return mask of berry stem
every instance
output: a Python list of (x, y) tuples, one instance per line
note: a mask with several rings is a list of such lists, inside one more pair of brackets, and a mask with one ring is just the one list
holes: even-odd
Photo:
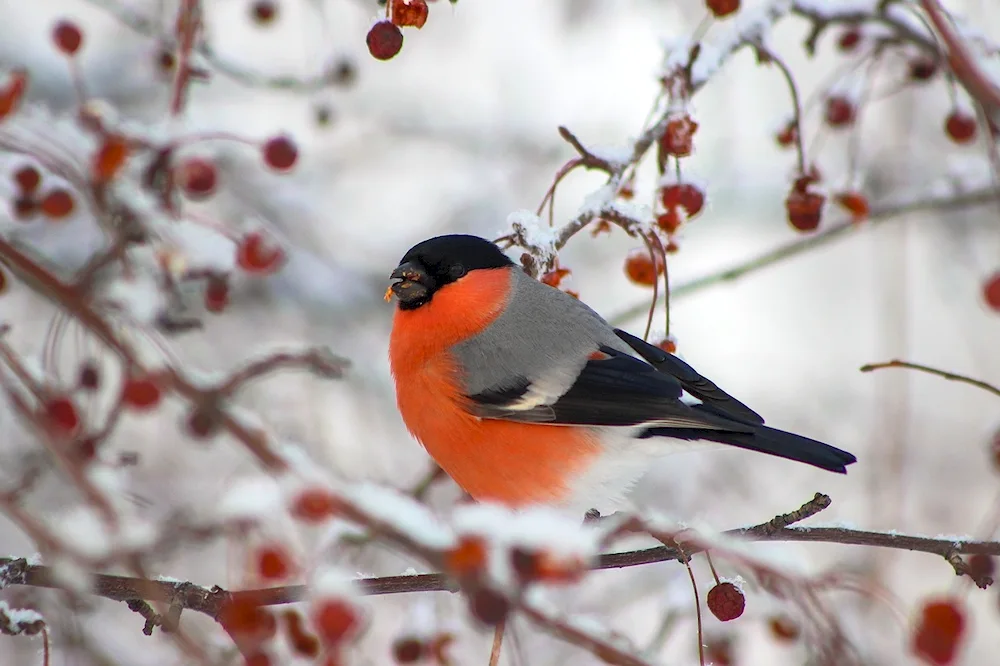
[(710, 551), (706, 550), (704, 554), (709, 565), (712, 574), (717, 585), (721, 584), (721, 581), (714, 566)]
[(762, 58), (775, 65), (779, 69), (786, 81), (791, 95), (793, 106), (793, 122), (796, 129), (795, 141), (798, 163), (798, 171), (801, 175), (806, 173), (806, 162), (803, 144), (802, 109), (798, 89), (790, 70), (785, 62), (763, 46), (763, 43), (757, 43), (754, 47)]
[(176, 116), (181, 115), (186, 99), (186, 93), (190, 80), (191, 74), (190, 59), (194, 46), (196, 36), (201, 26), (201, 8), (199, 0), (182, 0), (178, 10), (176, 25), (177, 49), (176, 65), (170, 109), (171, 115)]
[(697, 582), (691, 566), (689, 557), (684, 554), (683, 550), (678, 546), (680, 551), (692, 585), (695, 604), (697, 628), (697, 640), (700, 666), (706, 666), (704, 650), (704, 637), (702, 616)]

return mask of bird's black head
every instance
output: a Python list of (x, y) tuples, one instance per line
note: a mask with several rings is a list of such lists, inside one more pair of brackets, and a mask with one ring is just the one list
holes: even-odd
[(455, 282), (472, 270), (481, 269), (503, 268), (514, 264), (494, 243), (476, 236), (455, 234), (435, 237), (424, 241), (412, 247), (402, 258), (399, 265), (389, 277), (398, 281), (393, 283), (390, 288), (399, 300), (399, 307), (404, 310), (414, 309), (430, 301), (436, 291), (446, 285)]

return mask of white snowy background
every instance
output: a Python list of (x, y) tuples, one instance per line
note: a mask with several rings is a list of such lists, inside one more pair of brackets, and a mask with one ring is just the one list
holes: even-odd
[[(407, 31), (401, 56), (383, 63), (369, 57), (363, 38), (378, 9), (364, 1), (279, 0), (279, 18), (266, 28), (249, 21), (247, 0), (205, 1), (207, 34), (218, 56), (255, 72), (307, 77), (341, 57), (357, 67), (356, 83), (303, 93), (242, 85), (223, 75), (193, 86), (184, 124), (189, 131), (223, 130), (257, 139), (287, 131), (301, 146), (300, 162), (289, 176), (269, 173), (253, 151), (213, 144), (208, 151), (220, 164), (220, 193), (203, 206), (221, 219), (258, 217), (275, 226), (296, 248), (286, 269), (274, 279), (237, 286), (233, 307), (198, 331), (169, 339), (173, 351), (192, 369), (225, 372), (273, 343), (327, 344), (354, 363), (348, 379), (330, 383), (291, 373), (256, 383), (239, 400), (284, 438), (301, 444), (336, 476), (409, 488), (428, 471), (428, 458), (407, 433), (396, 411), (385, 351), (392, 308), (381, 299), (388, 273), (410, 245), (438, 232), (501, 234), (510, 211), (536, 207), (559, 166), (574, 155), (555, 130), (565, 124), (585, 143), (620, 147), (639, 132), (656, 92), (665, 41), (689, 37), (706, 13), (700, 0), (465, 0), (434, 3), (425, 29)], [(909, 216), (856, 233), (751, 275), (674, 300), (671, 327), (684, 359), (780, 427), (825, 440), (859, 455), (846, 478), (740, 450), (677, 454), (656, 465), (635, 491), (636, 501), (684, 520), (726, 528), (764, 521), (823, 491), (834, 500), (814, 523), (989, 538), (980, 528), (995, 507), (999, 479), (986, 450), (1000, 419), (995, 396), (908, 371), (857, 372), (862, 364), (897, 357), (1000, 382), (1000, 318), (981, 303), (981, 283), (1000, 263), (996, 206)], [(751, 52), (741, 52), (695, 97), (696, 151), (683, 168), (708, 186), (708, 209), (687, 227), (670, 266), (672, 284), (681, 284), (797, 238), (786, 222), (783, 201), (794, 166), (794, 153), (778, 149), (773, 134), (790, 114), (788, 90), (776, 69), (757, 66)], [(157, 44), (88, 0), (0, 0), (0, 66), (29, 68), (32, 100), (65, 114), (74, 103), (67, 65), (48, 40), (54, 20), (70, 16), (83, 27), (86, 41), (79, 60), (88, 93), (150, 126), (163, 123), (169, 88), (155, 67)], [(857, 572), (897, 594), (903, 621), (883, 605), (839, 591), (827, 598), (868, 664), (907, 664), (913, 604), (958, 588), (975, 613), (962, 664), (991, 664), (1000, 635), (997, 592), (972, 589), (938, 556), (844, 546), (760, 543), (757, 551), (815, 572), (832, 565)], [(954, 177), (976, 185), (990, 182), (985, 146), (958, 148), (940, 130), (951, 101), (942, 76), (866, 109), (858, 142), (862, 180), (871, 196), (923, 197)], [(112, 447), (139, 455), (127, 489), (150, 516), (181, 506), (208, 513), (253, 463), (233, 443), (193, 444), (178, 429), (181, 407), (170, 402), (151, 416), (127, 417)], [(594, 574), (566, 598), (645, 647), (669, 608), (683, 613), (680, 624), (652, 654), (668, 665), (698, 663), (688, 573), (675, 562)], [(470, 629), (462, 601), (445, 592), (368, 599), (372, 625), (351, 656), (351, 664), (389, 664), (391, 639), (422, 621), (456, 629), (455, 664), (486, 664), (492, 632)], [(142, 620), (120, 603), (99, 599), (72, 622), (76, 646), (56, 644), (52, 664), (183, 664), (172, 642), (141, 634)], [(618, 231), (596, 239), (580, 233), (560, 256), (583, 300), (608, 317), (647, 299), (648, 291), (627, 282), (621, 262), (635, 242)], [(741, 665), (805, 664), (805, 648), (774, 643), (763, 620), (782, 603), (748, 587), (746, 615), (728, 627), (706, 614), (707, 635), (734, 633)], [(207, 585), (239, 586), (242, 556), (221, 541), (203, 548), (191, 546), (155, 564), (155, 573)], [(831, 48), (837, 30), (824, 35), (817, 58), (808, 61), (800, 46), (808, 25), (792, 17), (781, 22), (769, 42), (791, 65), (805, 97), (825, 83), (844, 57)], [(13, 324), (8, 340), (22, 354), (38, 357), (54, 310), (16, 283), (0, 301), (0, 320)], [(98, 232), (82, 217), (59, 227), (39, 223), (35, 241), (62, 266), (79, 266), (99, 244)], [(593, 657), (516, 623), (505, 664), (589, 664)], [(416, 564), (375, 545), (340, 554), (343, 566), (365, 574), (395, 575)], [(827, 131), (815, 158), (832, 187), (845, 184), (849, 134)], [(556, 220), (568, 221), (603, 177), (576, 173), (558, 189)], [(31, 494), (30, 510), (53, 515), (77, 500), (54, 473)], [(32, 444), (6, 405), (0, 408), (0, 457), (9, 461)], [(41, 664), (39, 639), (0, 637), (2, 664)], [(947, 3), (979, 26), (1000, 26), (1000, 10), (987, 0)], [(0, 553), (24, 557), (35, 550), (28, 539), (0, 517)], [(172, 24), (172, 4), (131, 0), (127, 6)], [(87, 354), (72, 324), (62, 342), (69, 359)], [(431, 492), (432, 504), (446, 507), (458, 494), (448, 482)], [(887, 81), (902, 77), (904, 61), (889, 56), (882, 66)], [(183, 615), (196, 635), (218, 633), (209, 620)], [(652, 197), (652, 173), (637, 186), (640, 202)], [(708, 589), (709, 570), (695, 558), (702, 593)], [(724, 22), (710, 30), (708, 40), (732, 27)], [(329, 110), (329, 124), (316, 123), (320, 107)]]

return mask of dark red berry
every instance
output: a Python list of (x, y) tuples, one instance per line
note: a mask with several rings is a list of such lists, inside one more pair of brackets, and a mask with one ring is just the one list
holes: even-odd
[(367, 34), (366, 41), (368, 48), (372, 56), (380, 60), (389, 60), (399, 53), (403, 44), (403, 36), (399, 27), (387, 20), (382, 20), (374, 24)]
[(53, 39), (58, 49), (67, 55), (72, 56), (78, 51), (82, 44), (82, 33), (77, 25), (67, 20), (61, 20), (54, 26), (53, 33)]

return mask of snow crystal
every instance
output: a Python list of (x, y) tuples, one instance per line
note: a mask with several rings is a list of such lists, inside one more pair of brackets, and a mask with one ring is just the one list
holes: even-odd
[(597, 552), (601, 535), (599, 529), (581, 524), (577, 516), (570, 516), (551, 507), (532, 507), (516, 512), (499, 505), (485, 503), (458, 507), (453, 514), (452, 524), (459, 533), (478, 535), (496, 543), (542, 550), (558, 554), (591, 556)]
[(831, 19), (842, 15), (863, 13), (872, 15), (877, 14), (880, 0), (794, 0), (794, 8), (815, 17), (825, 19)]
[(212, 270), (220, 272), (230, 272), (235, 266), (235, 243), (217, 231), (204, 225), (186, 220), (180, 220), (164, 231), (181, 252), (188, 270)]
[[(886, 17), (894, 23), (905, 26), (909, 30), (921, 36), (926, 40), (933, 43), (937, 41), (936, 35), (930, 32), (926, 24), (913, 13), (912, 9), (908, 9), (895, 3), (888, 3), (884, 11)], [(872, 14), (877, 10), (870, 5), (879, 3), (873, 2), (864, 3), (860, 0), (850, 0), (860, 5), (865, 4), (869, 7), (863, 10)]]
[(140, 325), (151, 325), (166, 308), (166, 300), (157, 283), (152, 275), (138, 274), (129, 279), (121, 278), (113, 280), (103, 294), (103, 300), (108, 304), (120, 309), (128, 315), (131, 320)]
[(92, 573), (79, 563), (64, 556), (55, 556), (51, 564), (54, 582), (58, 585), (70, 591), (81, 595), (89, 593), (92, 588)]
[(21, 628), (39, 622), (44, 623), (44, 618), (40, 613), (32, 609), (24, 608), (11, 608), (6, 601), (0, 600), (0, 618), (6, 618), (4, 625), (5, 631), (0, 633), (7, 633), (12, 635), (19, 632)]
[(617, 194), (617, 183), (611, 182), (602, 186), (596, 190), (586, 195), (580, 208), (578, 214), (583, 215), (588, 214), (599, 215), (601, 211), (614, 201)]
[(614, 169), (620, 169), (631, 162), (634, 151), (634, 145), (630, 143), (626, 146), (586, 146), (587, 150), (596, 157), (606, 162)]
[(345, 496), (356, 504), (358, 508), (375, 518), (396, 528), (427, 546), (437, 549), (446, 549), (454, 545), (455, 539), (450, 529), (424, 505), (395, 489), (379, 486), (369, 483), (362, 483), (347, 490)]
[(339, 568), (326, 566), (317, 569), (313, 574), (310, 586), (310, 596), (315, 597), (353, 597), (357, 595), (358, 591), (354, 577)]
[(556, 253), (555, 244), (557, 240), (557, 230), (542, 222), (538, 215), (530, 211), (521, 209), (508, 214), (507, 223), (517, 237), (520, 245), (536, 254), (543, 263), (547, 263)]
[(238, 520), (254, 520), (263, 515), (277, 511), (284, 506), (281, 490), (276, 480), (270, 477), (262, 475), (250, 478), (239, 479), (222, 498), (216, 511), (218, 516), (223, 519)]

